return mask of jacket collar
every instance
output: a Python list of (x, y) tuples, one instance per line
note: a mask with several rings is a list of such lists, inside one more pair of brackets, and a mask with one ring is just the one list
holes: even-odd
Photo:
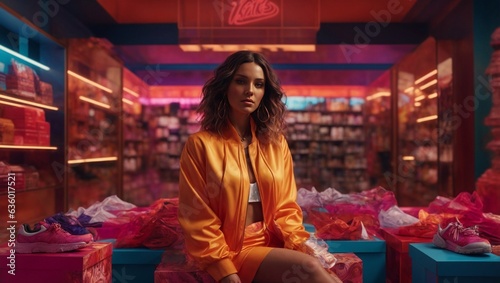
[[(236, 142), (241, 143), (241, 139), (237, 132), (235, 128), (230, 122), (231, 121), (227, 120), (226, 127), (223, 133), (224, 140), (225, 139), (232, 140)], [(252, 142), (256, 139), (256, 125), (252, 117), (250, 117), (250, 124), (251, 128)]]

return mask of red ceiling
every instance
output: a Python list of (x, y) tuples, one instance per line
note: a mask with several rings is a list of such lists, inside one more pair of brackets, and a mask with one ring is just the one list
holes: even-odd
[[(376, 15), (384, 11), (398, 11), (395, 13), (390, 13), (390, 22), (401, 22), (404, 17), (417, 1), (411, 0), (319, 0), (320, 12), (320, 22), (326, 22), (337, 23), (342, 22), (346, 23), (353, 22), (367, 22), (374, 21)], [(118, 23), (173, 23), (178, 22), (178, 2), (183, 0), (97, 0)], [(211, 0), (202, 0), (205, 1), (213, 1)]]

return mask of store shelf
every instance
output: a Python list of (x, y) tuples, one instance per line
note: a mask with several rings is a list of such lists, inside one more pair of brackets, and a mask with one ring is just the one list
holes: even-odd
[(159, 197), (150, 189), (155, 181), (155, 178), (151, 178), (149, 166), (150, 140), (148, 129), (148, 123), (143, 121), (143, 107), (140, 102), (139, 97), (149, 97), (149, 86), (129, 70), (124, 67), (122, 97), (123, 119), (122, 164), (123, 168), (123, 200), (142, 206), (148, 206)]
[[(0, 189), (0, 203), (8, 205), (10, 199), (15, 199), (15, 218), (8, 217), (7, 210), (0, 212), (0, 229), (4, 231), (7, 219), (20, 224), (42, 219), (48, 214), (63, 210), (65, 206), (64, 199), (64, 176), (59, 169), (63, 168), (65, 155), (64, 144), (64, 128), (57, 126), (64, 125), (65, 99), (65, 81), (64, 77), (65, 59), (65, 47), (56, 40), (0, 4), (0, 31), (14, 39), (23, 36), (17, 33), (29, 27), (33, 35), (14, 44), (4, 41), (0, 46), (0, 180), (10, 181), (15, 191), (8, 191), (6, 186)], [(0, 244), (5, 240), (3, 233), (0, 237)]]
[(87, 207), (112, 195), (122, 196), (122, 100), (122, 64), (100, 39), (91, 38), (89, 39), (72, 39), (67, 41), (68, 51), (68, 70), (66, 71), (68, 84), (67, 144), (68, 154), (66, 163), (69, 167), (68, 182), (68, 206), (73, 209), (80, 207)]
[(445, 113), (453, 113), (452, 94), (452, 73), (451, 58), (447, 55), (440, 58), (441, 53), (438, 42), (433, 38), (429, 38), (411, 54), (398, 65), (398, 104), (397, 114), (400, 120), (397, 127), (399, 131), (397, 149), (398, 155), (396, 168), (404, 168), (403, 172), (395, 172), (398, 176), (403, 177), (405, 181), (397, 183), (397, 195), (399, 204), (403, 206), (425, 206), (437, 196), (453, 196), (453, 189), (451, 183), (451, 176), (453, 164), (452, 155), (453, 141), (451, 137), (453, 130), (446, 121)]
[(40, 150), (58, 150), (58, 148), (57, 147), (47, 146), (39, 146), (21, 145), (14, 145), (4, 144), (0, 144), (0, 149), (4, 149), (19, 150), (26, 151), (35, 150), (33, 151)]
[(357, 105), (352, 105), (351, 99), (303, 98), (303, 109), (296, 109), (299, 104), (296, 100), (291, 102), (292, 107), (287, 114), (287, 138), (294, 162), (295, 177), (298, 188), (309, 188), (313, 187), (320, 191), (331, 187), (346, 193), (361, 191), (367, 189), (365, 147), (362, 101), (357, 100)]
[(48, 110), (52, 110), (55, 111), (59, 110), (59, 108), (55, 106), (36, 102), (22, 98), (22, 97), (10, 92), (6, 91), (0, 91), (0, 104), (8, 105), (16, 107), (20, 107), (27, 106), (41, 108)]

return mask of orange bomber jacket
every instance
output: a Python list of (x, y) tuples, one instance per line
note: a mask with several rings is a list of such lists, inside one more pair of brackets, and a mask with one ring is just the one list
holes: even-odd
[[(179, 198), (179, 208), (178, 217), (184, 233), (186, 249), (200, 267), (207, 271), (217, 280), (237, 271), (231, 260), (242, 248), (249, 195), (249, 178), (244, 149), (235, 128), (230, 123), (221, 135), (203, 131), (190, 135), (184, 147), (180, 161)], [(248, 147), (252, 165), (260, 193), (264, 218), (264, 224), (278, 239), (284, 241), (284, 248), (299, 249), (301, 244), (308, 239), (309, 234), (302, 225), (302, 211), (296, 202), (297, 190), (293, 172), (292, 157), (286, 139), (282, 136), (278, 144), (261, 145), (255, 136), (255, 125), (252, 120), (252, 141)]]

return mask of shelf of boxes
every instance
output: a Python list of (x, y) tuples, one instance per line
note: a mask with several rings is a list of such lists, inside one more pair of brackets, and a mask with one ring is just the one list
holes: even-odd
[(366, 163), (365, 152), (365, 137), (362, 108), (360, 104), (350, 105), (350, 99), (310, 98), (313, 100), (306, 101), (307, 108), (293, 106), (298, 102), (292, 102), (287, 113), (287, 138), (294, 162), (295, 176), (298, 188), (303, 187), (309, 189), (314, 186), (316, 190), (321, 191), (331, 187), (346, 193), (360, 191), (367, 189)]

